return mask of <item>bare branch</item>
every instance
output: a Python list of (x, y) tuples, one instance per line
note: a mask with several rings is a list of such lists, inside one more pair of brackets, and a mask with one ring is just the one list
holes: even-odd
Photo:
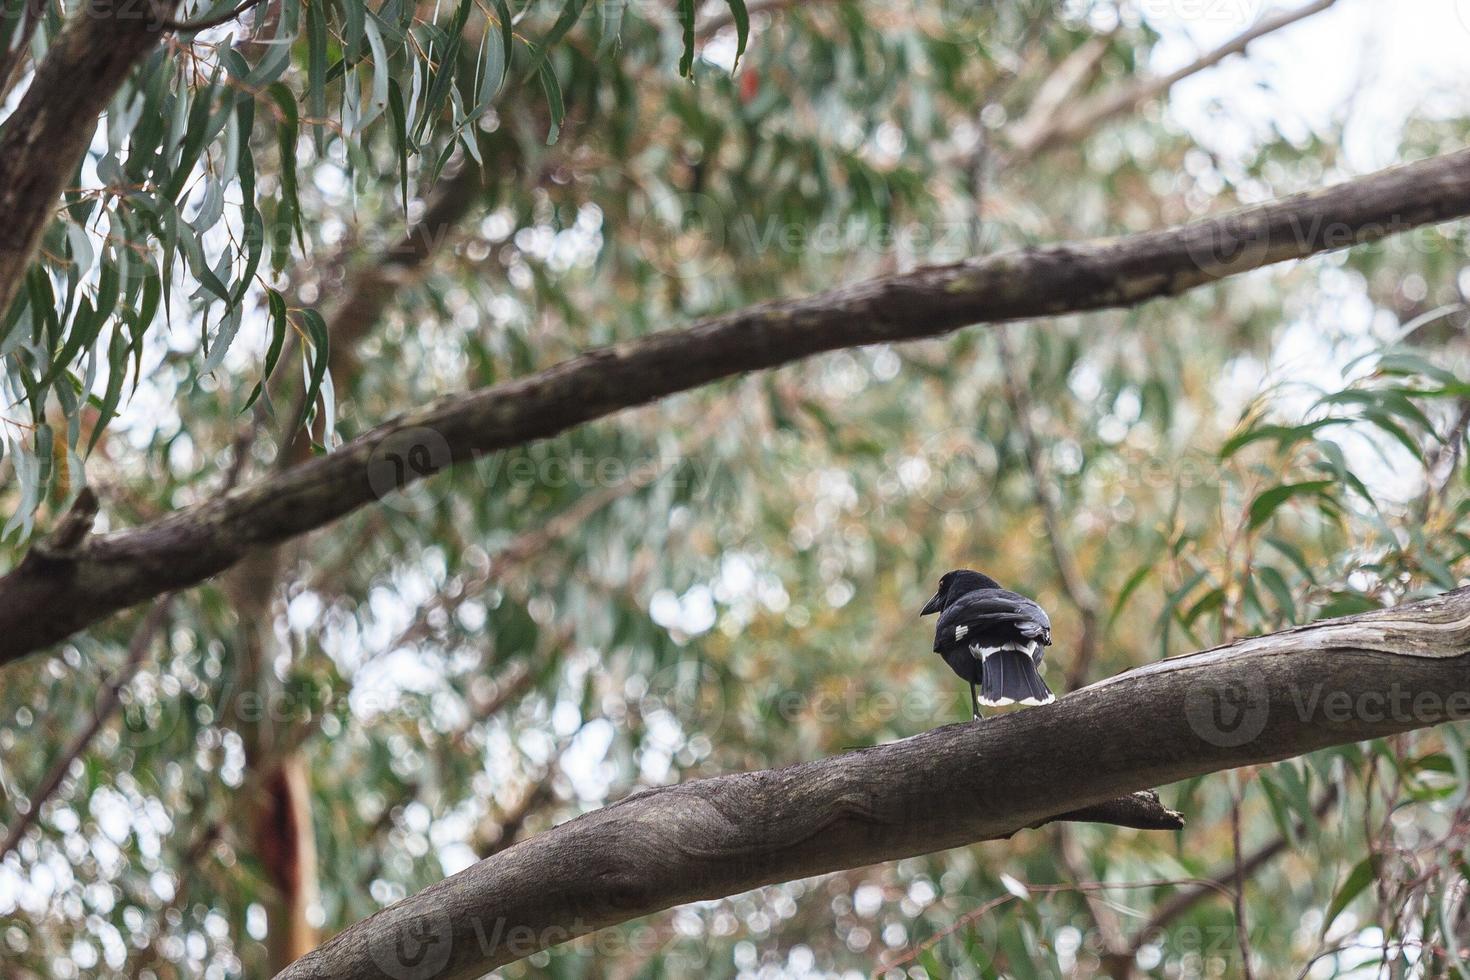
[(330, 454), (140, 528), (91, 538), (64, 562), (42, 562), (34, 552), (0, 581), (0, 665), (49, 645), (111, 613), (168, 590), (197, 583), (227, 568), (261, 545), (275, 544), (332, 522), (397, 487), (482, 454), (549, 437), (583, 423), (683, 391), (841, 348), (939, 336), (970, 325), (1137, 305), (1153, 298), (1171, 296), (1252, 269), (1341, 248), (1470, 214), (1470, 152), (1464, 150), (1188, 225), (1115, 239), (1029, 248), (868, 280), (803, 299), (768, 303), (584, 354), (534, 375), (440, 400), (375, 428)]
[[(1232, 883), (1241, 877), (1248, 879), (1287, 850), (1292, 841), (1283, 834), (1245, 855), (1237, 862), (1234, 857), (1200, 881), (1193, 882), (1156, 906), (1146, 924), (1138, 930), (1130, 944), (1130, 959), (1143, 946), (1199, 902), (1216, 895), (1230, 896)], [(1320, 820), (1333, 808), (1339, 796), (1335, 786), (1322, 795), (1313, 808), (1313, 814)], [(1305, 833), (1307, 828), (1299, 826), (1300, 831)]]
[[(1134, 807), (1162, 825), (1178, 825), (1145, 797), (1117, 800), (1141, 788), (1470, 717), (1470, 588), (1433, 599), (1297, 628), (1155, 663), (1083, 689), (1046, 706), (937, 729), (906, 740), (781, 769), (727, 775), (639, 793), (532, 837), (347, 929), (281, 973), (284, 980), (414, 975), (451, 980), (475, 976), (556, 943), (679, 904), (724, 896), (768, 884), (1000, 838), (1058, 819), (1122, 818)], [(413, 954), (418, 972), (394, 973), (410, 966), (399, 957)]]
[(1164, 94), (1179, 81), (1208, 69), (1235, 54), (1243, 54), (1252, 42), (1332, 7), (1336, 0), (1315, 0), (1303, 7), (1264, 18), (1247, 30), (1174, 72), (1142, 79), (1062, 111), (1060, 102), (1048, 105), (1045, 113), (1027, 113), (1028, 125), (1016, 127), (1011, 133), (1014, 158), (1028, 159), (1062, 142), (1073, 142), (1105, 122)]

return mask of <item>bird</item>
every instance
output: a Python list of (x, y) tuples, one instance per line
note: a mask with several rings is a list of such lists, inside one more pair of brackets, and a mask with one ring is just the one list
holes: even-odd
[(1038, 670), (1046, 646), (1051, 645), (1051, 623), (1045, 611), (1032, 599), (1005, 589), (987, 575), (962, 568), (942, 575), (937, 592), (922, 610), (921, 616), (939, 613), (933, 648), (959, 677), (970, 682), (973, 719), (980, 720), (980, 705), (995, 706), (1008, 704), (1043, 705), (1056, 700)]

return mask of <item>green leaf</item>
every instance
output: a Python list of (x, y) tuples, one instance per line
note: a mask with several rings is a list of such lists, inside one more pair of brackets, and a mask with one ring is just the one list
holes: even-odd
[(300, 428), (311, 414), (328, 366), (329, 350), (328, 332), (324, 321), (316, 311), (308, 309), (300, 312), (299, 316), (305, 325), (310, 343), (303, 348), (304, 367), (307, 383), (300, 416), (292, 422), (291, 431)]
[(506, 0), (492, 0), (496, 10), (496, 17), (499, 23), (500, 31), (503, 44), (503, 52), (505, 61), (508, 67), (512, 59), (514, 42), (513, 25), (513, 19), (507, 4)]
[(1249, 512), (1249, 527), (1253, 531), (1266, 523), (1281, 506), (1294, 497), (1319, 494), (1335, 485), (1333, 480), (1317, 480), (1291, 484), (1279, 485), (1262, 492), (1251, 504)]
[(340, 0), (344, 22), (343, 37), (345, 59), (350, 64), (355, 64), (362, 58), (364, 45), (367, 38), (367, 22), (365, 0)]
[(621, 36), (621, 28), (628, 0), (605, 0), (598, 5), (602, 20), (601, 32), (597, 52), (598, 57), (604, 56), (619, 44)]
[(302, 231), (296, 169), (296, 151), (299, 132), (299, 119), (294, 96), (284, 83), (277, 82), (270, 85), (268, 92), (282, 114), (277, 124), (277, 136), (280, 149), (282, 190), (280, 206), (276, 216), (277, 231), (273, 238), (272, 266), (278, 272), (284, 269), (289, 253), (289, 230), (294, 229), (298, 243), (304, 249), (304, 235)]
[(529, 78), (532, 73), (539, 72), (549, 57), (553, 48), (570, 30), (580, 17), (586, 0), (567, 0), (558, 18), (536, 48), (536, 53), (531, 66), (527, 71), (525, 77)]
[(396, 79), (389, 79), (389, 106), (394, 125), (394, 136), (398, 159), (400, 188), (402, 207), (406, 217), (408, 209), (408, 156), (409, 148), (406, 127), (406, 116), (401, 90)]
[(1224, 443), (1218, 453), (1219, 458), (1228, 459), (1243, 448), (1256, 442), (1268, 439), (1275, 439), (1277, 443), (1277, 451), (1281, 452), (1301, 441), (1310, 438), (1319, 430), (1329, 426), (1346, 424), (1348, 420), (1340, 418), (1324, 418), (1300, 425), (1290, 425), (1268, 424), (1253, 427), (1232, 437)]
[(283, 347), (288, 327), (287, 309), (284, 297), (274, 289), (267, 289), (268, 306), (272, 324), (272, 335), (268, 349), (262, 376), (255, 386), (241, 411), (247, 411), (262, 394), (275, 368)]
[(325, 135), (324, 122), (327, 115), (326, 87), (328, 33), (325, 14), (325, 0), (306, 0), (308, 57), (307, 80), (307, 105), (312, 127), (314, 141), (318, 155), (325, 154)]
[(96, 404), (98, 415), (85, 454), (90, 455), (111, 420), (115, 417), (117, 407), (120, 403), (123, 385), (126, 380), (129, 344), (120, 324), (113, 331), (108, 349), (108, 360), (109, 372), (104, 395)]
[(683, 77), (691, 77), (695, 50), (695, 7), (694, 0), (678, 0), (678, 17), (683, 30), (683, 51), (679, 65), (679, 74)]
[(1131, 596), (1155, 569), (1154, 563), (1150, 561), (1140, 566), (1129, 576), (1114, 603), (1109, 618), (1110, 623), (1115, 622), (1118, 616), (1126, 605)]
[(1330, 902), (1324, 916), (1321, 934), (1325, 936), (1336, 919), (1353, 899), (1363, 892), (1376, 878), (1381, 864), (1381, 858), (1375, 854), (1364, 859), (1353, 868)]
[(416, 119), (414, 130), (414, 143), (421, 142), (424, 132), (438, 113), (447, 97), (456, 72), (458, 52), (462, 41), (462, 34), (470, 12), (473, 8), (473, 0), (461, 0), (445, 38), (434, 46), (430, 57), (435, 67), (422, 111)]
[(737, 34), (737, 52), (732, 68), (732, 75), (738, 67), (740, 59), (746, 50), (749, 33), (749, 16), (744, 0), (726, 0), (730, 10)]
[(1256, 569), (1256, 574), (1276, 600), (1279, 610), (1287, 621), (1293, 623), (1297, 622), (1296, 604), (1291, 589), (1278, 569), (1268, 565), (1259, 565)]
[(482, 112), (490, 105), (503, 86), (508, 65), (504, 48), (499, 39), (487, 32), (481, 41), (480, 75), (476, 89), (476, 112)]
[(548, 101), (551, 118), (551, 123), (547, 139), (547, 145), (552, 145), (557, 141), (565, 114), (565, 107), (560, 86), (549, 62), (542, 62), (539, 72), (541, 81)]
[(177, 201), (187, 182), (208, 138), (209, 113), (215, 90), (213, 78), (209, 85), (197, 94), (189, 110), (183, 134), (183, 142), (179, 158), (164, 186), (163, 193), (169, 200)]

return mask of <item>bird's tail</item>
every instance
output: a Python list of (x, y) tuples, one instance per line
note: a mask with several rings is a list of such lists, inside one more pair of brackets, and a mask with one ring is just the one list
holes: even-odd
[(981, 705), (994, 706), (1016, 703), (1035, 705), (1052, 703), (1054, 695), (1043, 680), (1030, 656), (1020, 651), (1006, 649), (991, 653), (983, 659), (980, 701)]

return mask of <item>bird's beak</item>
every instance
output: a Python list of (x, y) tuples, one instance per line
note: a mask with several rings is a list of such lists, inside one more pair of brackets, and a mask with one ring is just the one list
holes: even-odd
[(921, 612), (921, 616), (924, 616), (937, 613), (942, 610), (943, 592), (937, 592), (926, 605)]

